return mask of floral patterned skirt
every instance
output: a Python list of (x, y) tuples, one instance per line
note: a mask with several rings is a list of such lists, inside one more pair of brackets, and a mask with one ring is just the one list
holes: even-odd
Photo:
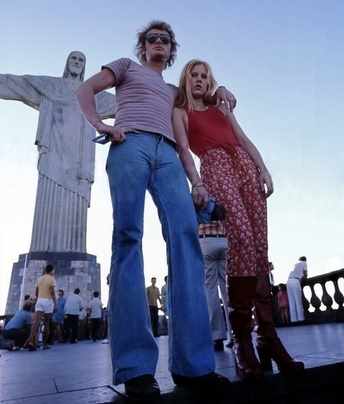
[(210, 150), (201, 157), (201, 174), (202, 180), (210, 195), (225, 207), (227, 214), (224, 222), (225, 232), (229, 242), (229, 248), (227, 254), (227, 271), (230, 276), (256, 276), (268, 273), (267, 213), (267, 206), (266, 199), (259, 182), (259, 174), (251, 158), (241, 147), (236, 146), (232, 152), (219, 148)]

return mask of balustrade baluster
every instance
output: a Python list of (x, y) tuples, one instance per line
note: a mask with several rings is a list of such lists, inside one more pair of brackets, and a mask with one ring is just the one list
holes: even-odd
[(310, 297), (308, 300), (306, 296), (307, 290), (311, 297), (311, 293), (310, 288), (308, 285), (304, 285), (306, 286), (302, 287), (302, 299), (304, 310), (304, 311), (306, 317), (311, 311), (310, 310), (311, 305), (310, 302)]
[(316, 285), (312, 284), (308, 286), (310, 286), (312, 295), (310, 301), (315, 310), (314, 313), (319, 313), (320, 311), (321, 301), (318, 296), (317, 296), (314, 288), (315, 286)]
[(333, 311), (338, 310), (339, 306), (335, 300), (335, 296), (334, 298), (335, 292), (334, 282), (335, 283), (332, 279), (330, 280), (325, 282), (325, 286), (327, 293), (331, 296), (332, 302), (331, 308)]
[(322, 296), (322, 303), (326, 306), (326, 310), (324, 311), (331, 311), (332, 309), (333, 300), (332, 299), (327, 290), (325, 280), (326, 279), (322, 280), (321, 285), (323, 293)]
[(334, 297), (334, 299), (339, 306), (339, 309), (343, 310), (344, 296), (339, 287), (339, 280), (344, 278), (340, 277), (338, 277), (334, 282), (333, 280), (335, 290)]

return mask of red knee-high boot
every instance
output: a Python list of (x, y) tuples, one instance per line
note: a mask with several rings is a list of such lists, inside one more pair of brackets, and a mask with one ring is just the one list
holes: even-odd
[(282, 343), (277, 334), (273, 321), (272, 304), (271, 286), (267, 275), (257, 277), (257, 285), (255, 301), (256, 317), (258, 326), (257, 331), (257, 349), (261, 364), (263, 370), (272, 370), (271, 359), (275, 361), (280, 371), (284, 373), (293, 373), (302, 371), (305, 368), (303, 362), (293, 360)]
[(229, 298), (229, 312), (233, 335), (234, 344), (232, 349), (234, 353), (237, 371), (240, 378), (245, 379), (251, 378), (258, 379), (262, 378), (262, 372), (253, 347), (251, 335), (252, 329), (252, 311), (256, 290), (256, 277), (230, 277), (228, 282)]

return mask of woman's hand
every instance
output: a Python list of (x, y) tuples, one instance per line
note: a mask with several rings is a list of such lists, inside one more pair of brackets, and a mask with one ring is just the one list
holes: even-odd
[(223, 104), (226, 110), (232, 112), (236, 106), (237, 102), (237, 101), (234, 95), (228, 90), (223, 86), (219, 86), (215, 94), (216, 98), (217, 98), (216, 102), (217, 106)]
[(194, 204), (198, 207), (202, 209), (206, 207), (209, 197), (209, 195), (206, 189), (203, 185), (198, 185), (200, 186), (193, 187), (192, 190), (192, 197)]
[(259, 175), (260, 182), (262, 190), (266, 197), (267, 199), (273, 192), (273, 184), (272, 179), (270, 173), (266, 170), (262, 170)]
[(112, 143), (121, 143), (125, 141), (126, 139), (126, 135), (123, 129), (104, 124), (102, 123), (96, 128), (99, 133), (109, 135)]

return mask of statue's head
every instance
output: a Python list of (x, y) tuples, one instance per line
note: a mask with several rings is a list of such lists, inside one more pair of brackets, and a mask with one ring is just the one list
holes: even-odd
[(82, 52), (78, 51), (73, 51), (68, 55), (65, 67), (63, 76), (64, 78), (68, 78), (70, 76), (78, 76), (78, 77), (82, 82), (84, 80), (86, 61), (86, 57)]

